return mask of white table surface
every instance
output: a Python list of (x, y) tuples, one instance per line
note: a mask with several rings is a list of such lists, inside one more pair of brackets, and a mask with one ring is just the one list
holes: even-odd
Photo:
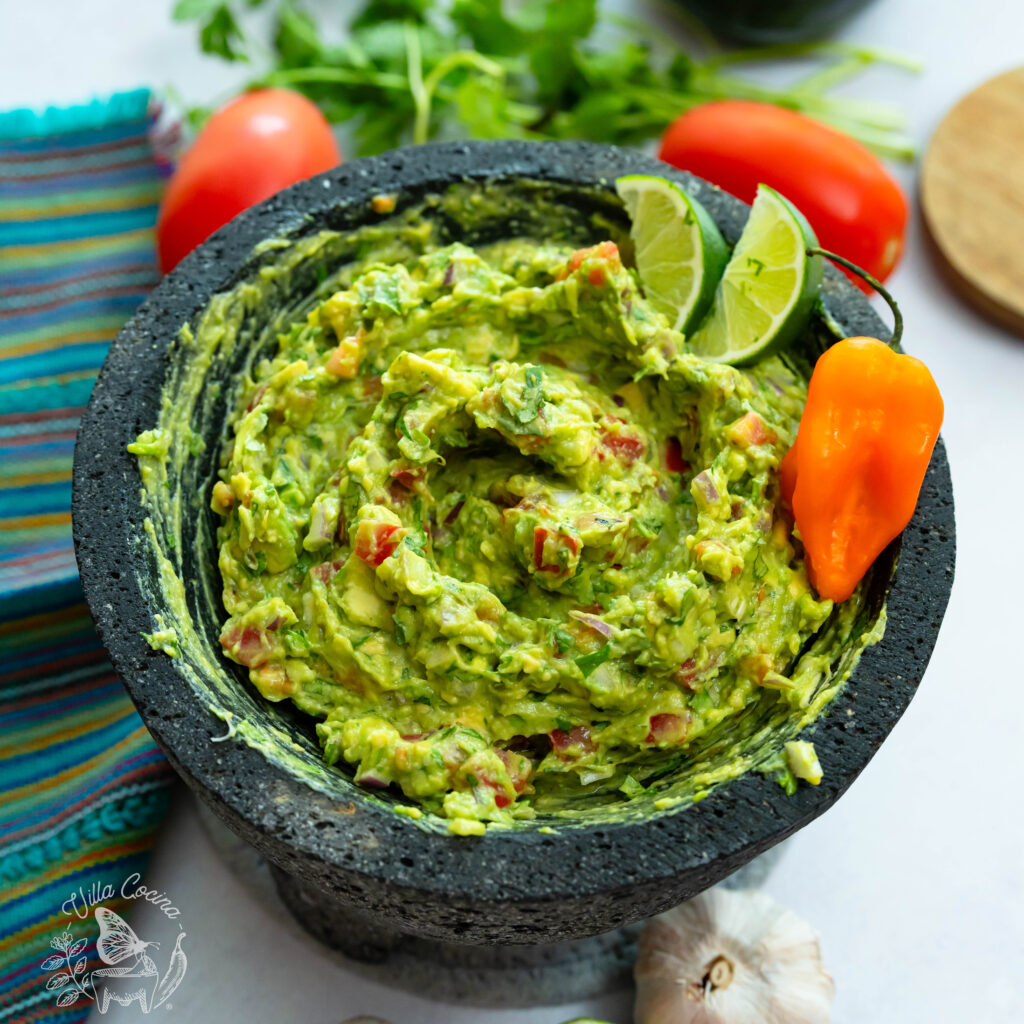
[[(955, 484), (959, 549), (956, 581), (941, 637), (920, 692), (884, 747), (845, 797), (822, 818), (798, 834), (766, 889), (807, 918), (821, 931), (825, 961), (837, 983), (835, 1024), (1007, 1024), (1024, 1020), (1024, 769), (1024, 680), (1016, 640), (1024, 624), (1024, 568), (1018, 511), (1024, 504), (1020, 443), (1024, 385), (1024, 342), (989, 324), (950, 295), (927, 255), (916, 210), (905, 259), (890, 281), (907, 317), (906, 346), (929, 363), (946, 398), (945, 436)], [(560, 1022), (584, 1012), (627, 1023), (630, 999), (616, 996), (579, 1005), (521, 1011), (485, 1011), (445, 1006), (387, 990), (325, 954), (251, 897), (217, 857), (200, 827), (190, 799), (180, 792), (145, 882), (173, 897), (188, 935), (189, 972), (171, 1001), (175, 1020), (336, 1023), (355, 1013), (373, 1013), (399, 1024), (438, 1022)], [(0, 109), (20, 104), (67, 103), (116, 89), (173, 82), (187, 100), (199, 101), (231, 88), (244, 73), (197, 54), (190, 29), (169, 24), (170, 0), (0, 0)], [(923, 145), (950, 104), (981, 80), (1023, 62), (1024, 6), (999, 0), (878, 0), (843, 31), (845, 39), (913, 52), (928, 64), (920, 77), (880, 69), (851, 89), (856, 96), (893, 99), (910, 113), (912, 137)], [(917, 192), (916, 169), (894, 169), (911, 196)], [(156, 919), (143, 913), (137, 920), (141, 936)], [(139, 1020), (135, 1007), (115, 1019)]]

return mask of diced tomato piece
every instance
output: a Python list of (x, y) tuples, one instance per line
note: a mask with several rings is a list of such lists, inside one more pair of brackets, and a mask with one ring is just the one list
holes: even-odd
[(364, 521), (360, 521), (356, 534), (354, 553), (371, 567), (377, 567), (396, 550), (401, 540), (401, 536), (393, 539), (395, 534), (399, 532), (401, 528), (393, 524)]
[[(628, 466), (632, 464), (643, 455), (646, 450), (646, 443), (638, 436), (626, 432), (617, 431), (604, 433), (601, 444)], [(611, 419), (619, 419), (615, 417)]]
[(365, 332), (361, 326), (354, 335), (344, 337), (330, 355), (326, 364), (327, 372), (341, 379), (354, 379), (357, 375), (363, 354), (362, 347)]
[[(513, 792), (517, 795), (525, 791), (532, 771), (532, 763), (525, 756), (495, 747), (495, 752), (505, 765)], [(494, 791), (494, 800), (497, 808), (502, 809), (510, 805), (516, 798), (508, 793), (508, 787), (504, 780), (499, 780), (478, 772), (476, 776), (479, 782)]]
[(695, 691), (699, 688), (692, 685), (701, 675), (710, 674), (716, 668), (723, 658), (723, 653), (718, 649), (714, 649), (710, 654), (706, 665), (702, 668), (698, 668), (695, 655), (682, 663), (677, 671), (677, 679), (684, 685)]
[(549, 735), (554, 751), (559, 757), (570, 757), (576, 749), (582, 754), (593, 752), (597, 748), (591, 738), (589, 728), (585, 726), (574, 726), (569, 732), (559, 729), (553, 730)]
[(749, 412), (728, 427), (728, 438), (741, 447), (751, 447), (773, 442), (778, 439), (776, 433), (767, 427), (758, 413)]
[[(577, 271), (585, 260), (591, 257), (599, 258), (613, 263), (615, 270), (621, 263), (617, 246), (613, 241), (606, 241), (597, 245), (579, 249), (573, 252), (566, 267), (557, 275), (557, 279), (564, 279), (570, 273)], [(591, 283), (599, 286), (605, 283), (606, 278), (604, 273), (595, 268), (600, 274), (600, 280), (594, 280), (595, 270), (589, 276)]]
[(689, 685), (699, 675), (696, 665), (696, 657), (690, 657), (680, 665), (677, 671), (677, 679), (685, 685)]
[(659, 713), (650, 717), (650, 730), (646, 738), (646, 743), (676, 743), (682, 741), (686, 736), (688, 721), (683, 715), (671, 713)]
[(250, 668), (258, 667), (268, 661), (273, 652), (273, 646), (266, 632), (254, 626), (248, 626), (244, 628), (237, 627), (220, 637), (220, 643), (225, 649), (233, 652), (235, 658), (242, 664)]
[(495, 752), (504, 764), (513, 787), (517, 793), (522, 793), (526, 788), (533, 770), (533, 765), (529, 758), (521, 754), (501, 748), (495, 748)]
[(543, 561), (544, 543), (550, 531), (538, 526), (534, 531), (534, 551), (533, 560), (536, 568), (540, 569), (544, 568)]
[(545, 547), (551, 538), (555, 547), (562, 546), (566, 547), (572, 555), (578, 554), (580, 547), (579, 541), (569, 534), (553, 531), (538, 525), (534, 530), (534, 539), (533, 560), (535, 568), (541, 571), (560, 573), (566, 571), (560, 564), (545, 563)]
[(669, 437), (666, 449), (666, 467), (670, 472), (681, 473), (688, 473), (691, 468), (690, 464), (682, 457), (682, 447), (678, 438), (674, 437)]

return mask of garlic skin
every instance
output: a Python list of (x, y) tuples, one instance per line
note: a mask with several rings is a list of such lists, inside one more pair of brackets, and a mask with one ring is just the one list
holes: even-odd
[(735, 891), (717, 887), (649, 921), (640, 938), (634, 973), (637, 986), (634, 1024), (829, 1024), (835, 984), (823, 967), (818, 936), (808, 923), (758, 890)]

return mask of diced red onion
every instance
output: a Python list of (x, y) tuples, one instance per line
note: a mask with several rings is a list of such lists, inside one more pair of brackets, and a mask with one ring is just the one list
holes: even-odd
[(367, 788), (378, 789), (386, 789), (391, 782), (371, 770), (357, 775), (355, 780), (358, 784)]
[(594, 615), (573, 609), (569, 613), (570, 617), (574, 618), (602, 635), (606, 637), (614, 637), (618, 632), (617, 628)]
[(316, 543), (326, 543), (332, 539), (334, 532), (334, 525), (328, 523), (324, 502), (316, 502), (313, 507), (308, 536), (309, 540)]
[(708, 503), (712, 503), (718, 500), (720, 495), (711, 477), (707, 471), (702, 471), (693, 479), (693, 484)]

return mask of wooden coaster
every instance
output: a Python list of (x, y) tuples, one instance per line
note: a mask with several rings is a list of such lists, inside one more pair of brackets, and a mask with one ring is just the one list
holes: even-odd
[(946, 116), (934, 134), (924, 157), (921, 178), (921, 200), (927, 227), (957, 290), (984, 312), (1017, 332), (1024, 333), (1024, 67), (996, 76), (965, 96)]

